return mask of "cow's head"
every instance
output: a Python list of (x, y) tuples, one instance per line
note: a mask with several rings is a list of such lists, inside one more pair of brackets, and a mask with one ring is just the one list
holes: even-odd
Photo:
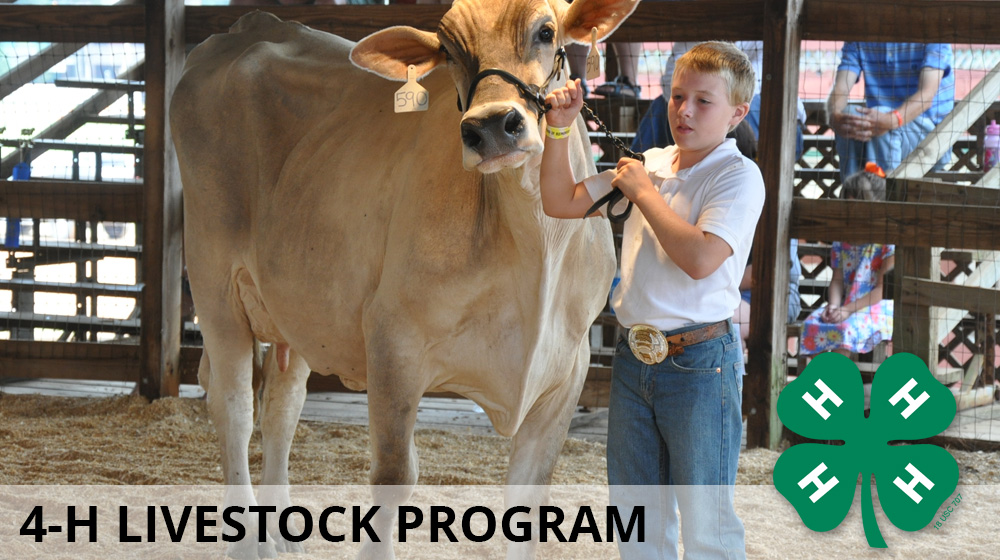
[[(446, 64), (458, 90), (459, 110), (464, 111), (461, 126), (464, 167), (491, 174), (505, 167), (518, 167), (544, 148), (540, 130), (541, 111), (523, 86), (543, 86), (553, 71), (558, 47), (570, 42), (589, 43), (592, 29), (596, 27), (599, 40), (609, 36), (634, 9), (639, 0), (574, 0), (571, 5), (564, 0), (457, 0), (440, 22), (436, 35), (405, 26), (389, 28), (370, 35), (352, 49), (351, 60), (360, 67), (392, 80), (406, 81), (408, 65), (414, 65), (421, 78), (442, 63)], [(559, 83), (552, 79), (550, 87), (561, 86), (567, 77), (564, 72)], [(499, 74), (485, 71), (498, 68)]]

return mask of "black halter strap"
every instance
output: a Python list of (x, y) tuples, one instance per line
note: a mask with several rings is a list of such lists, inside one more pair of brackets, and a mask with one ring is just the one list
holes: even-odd
[[(470, 107), (478, 85), (480, 81), (489, 76), (497, 76), (515, 86), (523, 97), (535, 105), (539, 120), (551, 107), (545, 101), (545, 93), (553, 79), (559, 76), (565, 63), (566, 53), (562, 46), (555, 52), (553, 69), (541, 86), (526, 83), (509, 72), (496, 68), (484, 69), (474, 76), (471, 82), (467, 97), (467, 103)], [(458, 109), (462, 112), (468, 109), (463, 109), (460, 96), (457, 101)]]

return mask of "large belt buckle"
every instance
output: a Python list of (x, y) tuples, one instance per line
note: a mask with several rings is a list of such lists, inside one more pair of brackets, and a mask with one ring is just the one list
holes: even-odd
[(668, 343), (666, 338), (660, 330), (649, 325), (637, 324), (632, 327), (629, 331), (628, 342), (633, 354), (642, 362), (649, 365), (654, 365), (662, 362), (668, 356)]

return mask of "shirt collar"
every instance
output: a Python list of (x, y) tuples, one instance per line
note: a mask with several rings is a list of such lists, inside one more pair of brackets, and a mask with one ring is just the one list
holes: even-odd
[(739, 155), (735, 139), (728, 138), (698, 163), (691, 167), (679, 171), (675, 174), (671, 168), (678, 155), (676, 144), (663, 148), (655, 148), (648, 150), (644, 153), (646, 159), (645, 166), (647, 170), (660, 179), (666, 179), (675, 177), (681, 180), (700, 175), (707, 170), (714, 169), (716, 165), (726, 158), (732, 157), (733, 154)]

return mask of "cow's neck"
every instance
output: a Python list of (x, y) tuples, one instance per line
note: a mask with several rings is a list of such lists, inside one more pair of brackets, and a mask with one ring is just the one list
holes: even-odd
[(578, 228), (578, 221), (553, 219), (545, 215), (542, 208), (538, 184), (539, 176), (538, 162), (533, 160), (516, 169), (507, 169), (484, 178), (484, 193), (485, 203), (497, 210), (493, 215), (497, 225), (508, 230), (522, 259), (537, 260), (554, 251), (562, 252), (569, 235)]

